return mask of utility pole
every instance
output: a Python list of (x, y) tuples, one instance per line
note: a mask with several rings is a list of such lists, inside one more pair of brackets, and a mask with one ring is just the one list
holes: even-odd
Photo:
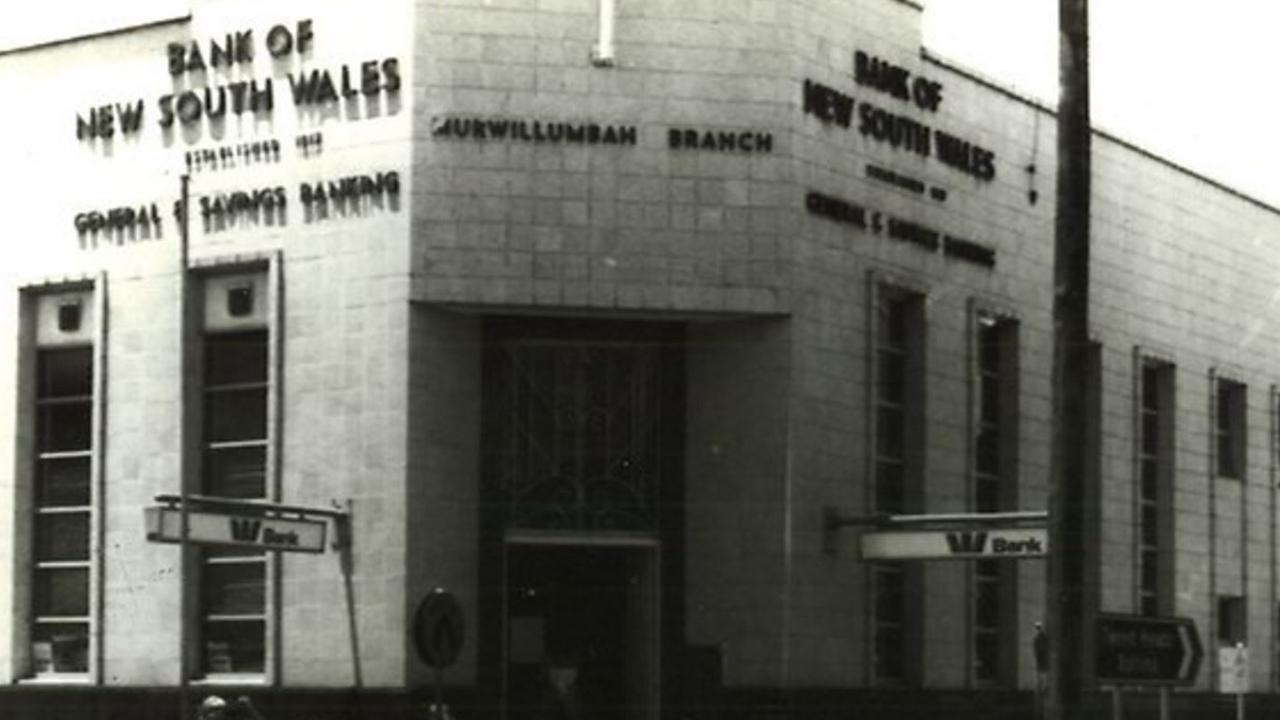
[(1083, 391), (1090, 374), (1088, 315), (1091, 172), (1091, 129), (1089, 103), (1088, 36), (1088, 0), (1059, 0), (1059, 58), (1060, 92), (1057, 116), (1057, 175), (1053, 281), (1054, 358), (1053, 365), (1053, 421), (1050, 500), (1050, 550), (1046, 585), (1050, 642), (1050, 683), (1047, 713), (1049, 720), (1076, 720), (1081, 717), (1081, 700), (1086, 664), (1082, 640), (1089, 628), (1085, 626), (1085, 487), (1088, 468), (1088, 393)]
[(190, 176), (184, 173), (181, 177), (179, 208), (181, 215), (177, 218), (178, 242), (177, 284), (179, 296), (178, 310), (179, 366), (179, 499), (180, 510), (179, 563), (179, 650), (180, 654), (177, 665), (179, 676), (179, 717), (183, 720), (190, 718), (190, 673), (189, 660), (193, 635), (189, 626), (188, 605), (195, 600), (190, 589), (193, 568), (190, 556), (188, 486), (191, 470), (188, 435), (190, 399), (187, 380), (191, 357), (187, 334), (190, 320), (190, 294), (187, 282), (187, 269), (189, 261)]

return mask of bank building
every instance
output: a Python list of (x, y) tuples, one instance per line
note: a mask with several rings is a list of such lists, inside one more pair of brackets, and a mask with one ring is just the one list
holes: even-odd
[[(1037, 529), (927, 528), (935, 558), (894, 560), (857, 517), (1044, 512), (1048, 499), (1055, 110), (921, 47), (922, 6), (911, 0), (632, 2), (628, 0), (390, 0), (371, 2), (192, 0), (178, 9), (0, 51), (0, 96), (7, 100), (0, 147), (0, 716), (55, 718), (175, 717), (181, 698), (248, 695), (267, 717), (419, 717), (437, 678), (420, 653), (423, 598), (447, 592), (463, 622), (434, 624), (425, 653), (459, 651), (443, 672), (443, 692), (456, 717), (514, 720), (560, 711), (607, 718), (1028, 717), (1034, 701), (1033, 627), (1045, 618), (1045, 536)], [(1085, 601), (1091, 616), (1178, 617), (1195, 624), (1205, 657), (1172, 706), (1196, 716), (1227, 701), (1227, 649), (1246, 644), (1248, 704), (1266, 710), (1280, 689), (1277, 527), (1280, 211), (1105, 132), (1093, 132), (1091, 378), (1079, 388), (1090, 409)], [(1154, 708), (1154, 689), (1132, 688), (1124, 699), (1135, 714)], [(1086, 695), (1106, 709), (1104, 685)]]

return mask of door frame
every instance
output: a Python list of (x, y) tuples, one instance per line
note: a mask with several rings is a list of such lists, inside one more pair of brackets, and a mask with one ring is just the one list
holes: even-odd
[(501, 684), (500, 718), (508, 719), (510, 610), (509, 606), (510, 550), (514, 546), (557, 547), (580, 547), (632, 549), (646, 552), (647, 574), (651, 579), (647, 601), (652, 614), (649, 620), (651, 625), (649, 643), (645, 654), (648, 660), (649, 694), (646, 710), (643, 715), (633, 716), (637, 720), (657, 720), (661, 706), (661, 671), (660, 662), (662, 647), (662, 541), (652, 533), (621, 531), (566, 531), (523, 529), (507, 529), (504, 533), (502, 548), (502, 586), (500, 652)]

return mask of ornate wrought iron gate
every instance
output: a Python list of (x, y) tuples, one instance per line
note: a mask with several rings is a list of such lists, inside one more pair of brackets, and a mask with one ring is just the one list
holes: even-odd
[(559, 333), (540, 332), (536, 323), (519, 333), (521, 322), (497, 323), (498, 342), (490, 342), (486, 361), (484, 465), (489, 499), (499, 501), (505, 529), (519, 529), (659, 531), (659, 513), (670, 445), (665, 419), (673, 411), (669, 359), (677, 349), (650, 325), (639, 325), (623, 334), (617, 325), (561, 325)]

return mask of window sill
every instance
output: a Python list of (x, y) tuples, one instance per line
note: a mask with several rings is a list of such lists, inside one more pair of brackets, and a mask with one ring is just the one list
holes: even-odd
[(18, 679), (16, 684), (25, 685), (76, 685), (87, 686), (92, 684), (91, 680), (87, 674), (75, 673), (49, 673)]
[(266, 680), (263, 674), (257, 673), (227, 673), (204, 676), (200, 678), (193, 678), (189, 683), (194, 686), (236, 686), (245, 685), (262, 686), (266, 685)]

